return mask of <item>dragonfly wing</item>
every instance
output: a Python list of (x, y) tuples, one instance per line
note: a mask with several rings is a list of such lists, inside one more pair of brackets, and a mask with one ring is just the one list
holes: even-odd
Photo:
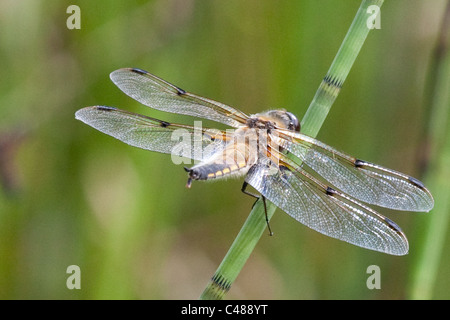
[(322, 184), (299, 167), (295, 172), (283, 167), (272, 166), (268, 161), (260, 161), (249, 170), (246, 181), (265, 197), (296, 220), (317, 231), (326, 235), (361, 247), (394, 255), (405, 255), (408, 251), (408, 241), (399, 227), (393, 222), (374, 211), (339, 192)]
[(215, 101), (189, 93), (147, 72), (143, 70), (130, 68), (124, 68), (115, 71), (110, 74), (111, 80), (126, 94), (141, 103), (155, 109), (167, 112), (192, 116), (211, 120), (225, 124), (233, 127), (237, 127), (245, 123), (248, 116), (242, 112), (231, 107)]
[(226, 134), (217, 129), (196, 128), (189, 126), (174, 124), (126, 111), (110, 107), (100, 106), (94, 106), (81, 109), (76, 112), (76, 118), (98, 130), (126, 143), (133, 146), (148, 150), (199, 160), (205, 159), (219, 150), (223, 149), (226, 143)]
[(296, 134), (292, 140), (284, 140), (282, 146), (296, 157), (338, 189), (363, 202), (397, 210), (412, 211), (430, 211), (434, 205), (434, 201), (432, 195), (419, 180), (399, 172), (392, 170), (352, 157), (334, 149), (319, 141), (301, 134)]

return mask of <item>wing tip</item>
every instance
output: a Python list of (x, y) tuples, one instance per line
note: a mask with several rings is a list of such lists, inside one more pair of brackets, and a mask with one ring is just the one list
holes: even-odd
[(84, 122), (84, 115), (87, 110), (88, 109), (92, 107), (86, 107), (81, 109), (80, 109), (75, 112), (75, 119), (78, 120), (79, 120)]
[(434, 199), (431, 194), (431, 193), (428, 192), (429, 197), (428, 201), (429, 203), (420, 210), (417, 211), (421, 212), (430, 212), (434, 207)]
[(428, 212), (432, 210), (434, 206), (434, 199), (430, 191), (426, 188), (424, 183), (418, 179), (411, 176), (408, 176), (408, 180), (411, 184), (419, 189), (425, 193), (425, 198), (427, 198), (423, 201), (426, 201), (425, 205), (424, 205), (416, 210), (412, 210), (415, 211), (424, 212)]

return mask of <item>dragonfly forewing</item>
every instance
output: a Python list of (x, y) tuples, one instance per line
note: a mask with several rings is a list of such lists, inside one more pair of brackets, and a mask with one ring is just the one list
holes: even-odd
[(213, 100), (189, 93), (143, 70), (130, 68), (125, 68), (114, 71), (110, 75), (111, 80), (126, 94), (141, 103), (149, 107), (166, 112), (187, 115), (210, 120), (225, 124), (235, 128), (243, 124), (248, 117), (246, 114), (231, 107)]

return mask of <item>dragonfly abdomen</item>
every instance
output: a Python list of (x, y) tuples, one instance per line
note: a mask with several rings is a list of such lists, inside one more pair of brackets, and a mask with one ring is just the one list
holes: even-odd
[(239, 173), (241, 174), (242, 169), (248, 169), (246, 163), (239, 163), (241, 164), (227, 165), (211, 164), (207, 164), (203, 166), (190, 169), (186, 169), (190, 174), (191, 178), (195, 180), (206, 180), (223, 177), (233, 174)]
[(241, 176), (247, 173), (250, 167), (255, 163), (256, 159), (253, 154), (249, 152), (248, 145), (234, 146), (230, 146), (219, 154), (204, 162), (198, 164), (191, 168), (184, 168), (189, 173), (189, 177), (187, 187), (190, 187), (192, 180), (206, 180), (234, 176)]

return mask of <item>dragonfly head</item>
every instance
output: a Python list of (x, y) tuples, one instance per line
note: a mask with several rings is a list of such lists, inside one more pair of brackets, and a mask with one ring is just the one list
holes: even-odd
[(290, 121), (289, 121), (288, 125), (288, 129), (291, 130), (298, 132), (300, 132), (301, 127), (298, 118), (293, 114), (289, 112), (286, 112), (286, 114)]

